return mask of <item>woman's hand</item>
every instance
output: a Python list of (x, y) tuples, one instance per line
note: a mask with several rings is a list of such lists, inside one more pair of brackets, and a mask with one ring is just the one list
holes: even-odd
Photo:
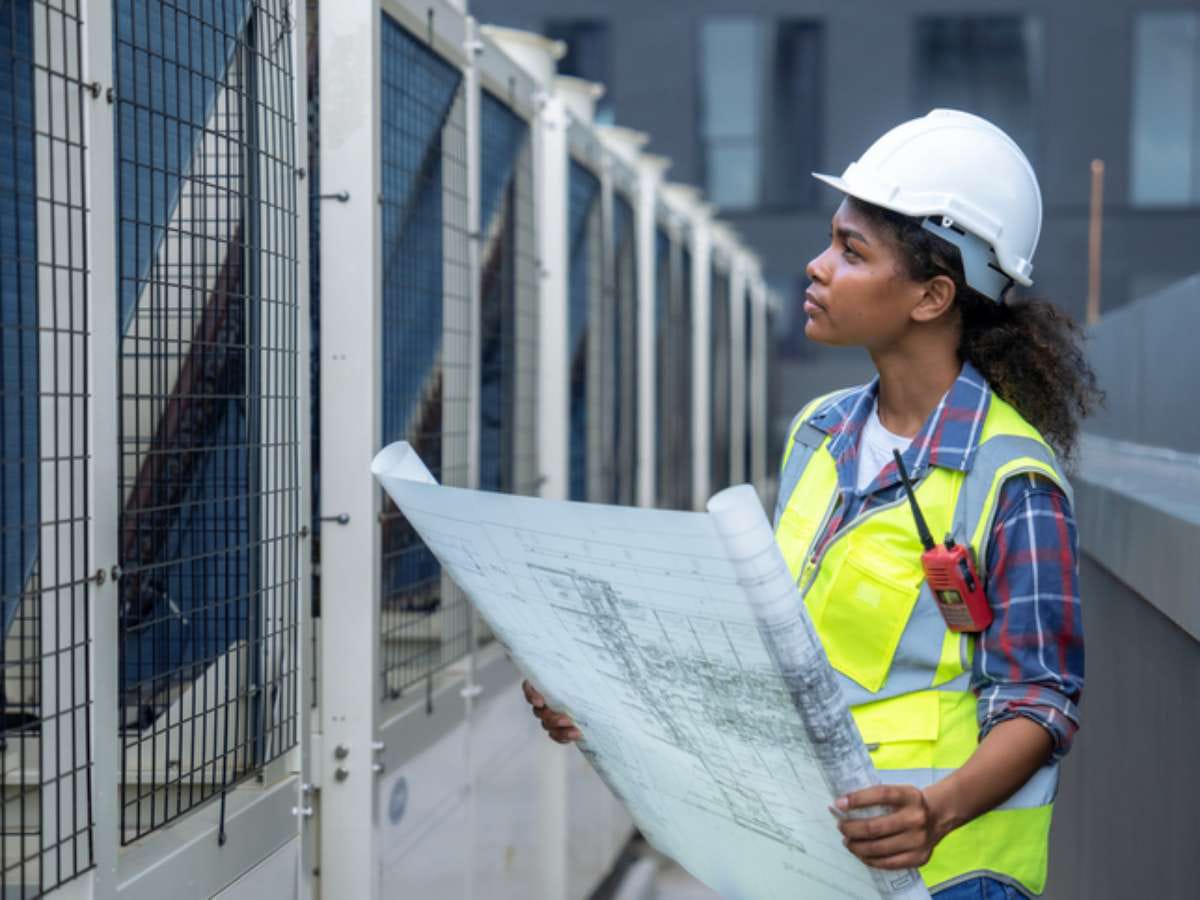
[(912, 785), (878, 785), (840, 797), (835, 805), (838, 812), (843, 815), (854, 809), (875, 806), (891, 807), (891, 812), (868, 818), (841, 818), (837, 826), (844, 836), (844, 845), (866, 865), (881, 869), (917, 868), (928, 862), (937, 843), (945, 834), (925, 793)]
[(529, 681), (525, 680), (522, 685), (525, 698), (530, 703), (533, 713), (539, 720), (551, 739), (560, 744), (568, 744), (582, 739), (582, 734), (568, 715), (556, 711), (548, 707), (544, 697)]

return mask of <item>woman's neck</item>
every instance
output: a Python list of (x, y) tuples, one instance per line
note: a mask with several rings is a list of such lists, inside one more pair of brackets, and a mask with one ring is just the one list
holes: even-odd
[(871, 356), (879, 375), (878, 411), (880, 419), (885, 428), (900, 436), (913, 437), (918, 433), (931, 413), (959, 376), (962, 366), (955, 349), (931, 348), (927, 346), (918, 350), (897, 347), (884, 351), (871, 352)]

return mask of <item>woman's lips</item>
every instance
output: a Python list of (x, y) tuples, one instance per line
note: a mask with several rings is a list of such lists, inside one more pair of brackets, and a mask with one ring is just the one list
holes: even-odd
[(803, 308), (806, 313), (811, 315), (815, 312), (826, 312), (824, 305), (817, 301), (811, 292), (806, 292)]

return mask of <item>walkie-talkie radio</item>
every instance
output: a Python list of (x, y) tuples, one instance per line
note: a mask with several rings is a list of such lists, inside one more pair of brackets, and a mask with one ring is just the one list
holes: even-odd
[(970, 548), (956, 543), (950, 535), (946, 536), (944, 544), (940, 545), (934, 541), (916, 499), (913, 488), (899, 452), (893, 451), (896, 464), (915, 519), (919, 537), (925, 549), (921, 557), (922, 568), (938, 607), (948, 628), (955, 632), (982, 632), (992, 623), (993, 614), (983, 589)]

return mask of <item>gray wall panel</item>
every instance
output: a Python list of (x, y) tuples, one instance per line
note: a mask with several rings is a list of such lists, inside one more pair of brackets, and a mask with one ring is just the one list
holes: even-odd
[(1183, 898), (1196, 896), (1196, 849), (1200, 836), (1194, 813), (1200, 802), (1200, 777), (1195, 763), (1200, 742), (1200, 717), (1196, 713), (1200, 682), (1200, 645), (1087, 556), (1082, 563), (1083, 614), (1088, 658), (1081, 731), (1063, 766), (1063, 777), (1051, 838), (1050, 879), (1045, 896), (1051, 900), (1124, 900), (1128, 898)]

